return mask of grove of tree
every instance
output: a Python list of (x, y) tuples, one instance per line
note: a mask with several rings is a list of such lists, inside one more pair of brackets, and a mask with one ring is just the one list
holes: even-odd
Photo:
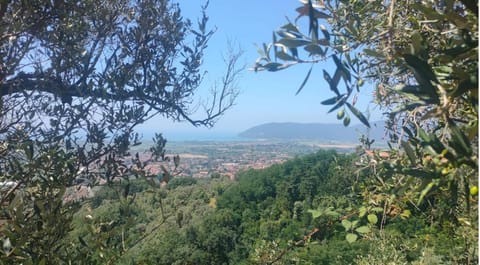
[[(240, 53), (231, 53), (226, 58), (225, 75), (212, 91), (211, 100), (202, 101), (195, 95), (202, 83), (205, 72), (201, 67), (207, 43), (214, 32), (207, 27), (206, 4), (196, 23), (183, 17), (178, 4), (163, 0), (110, 0), (10, 1), (0, 1), (0, 179), (2, 183), (0, 239), (3, 243), (1, 263), (16, 264), (60, 264), (80, 258), (70, 251), (70, 245), (61, 242), (71, 228), (72, 215), (78, 208), (78, 203), (64, 202), (65, 191), (82, 178), (91, 186), (142, 177), (152, 177), (145, 169), (148, 161), (140, 161), (138, 154), (131, 154), (129, 148), (141, 142), (134, 128), (157, 115), (177, 121), (186, 121), (195, 126), (212, 126), (223, 113), (232, 106), (238, 93), (236, 80), (241, 69), (237, 63)], [(156, 135), (151, 161), (166, 159), (164, 151), (165, 141), (161, 135)]]
[[(160, 133), (155, 136), (150, 158), (145, 161), (130, 149), (142, 141), (134, 128), (155, 116), (190, 123), (194, 126), (212, 126), (233, 104), (238, 93), (236, 80), (242, 68), (238, 66), (239, 52), (233, 52), (226, 57), (225, 75), (214, 88), (210, 100), (202, 101), (196, 96), (204, 77), (202, 62), (208, 42), (214, 32), (207, 27), (208, 18), (205, 4), (196, 23), (183, 17), (179, 5), (166, 0), (51, 0), (0, 0), (0, 243), (0, 264), (388, 264), (476, 264), (478, 259), (478, 0), (302, 0), (296, 10), (298, 15), (274, 32), (272, 42), (261, 47), (253, 70), (279, 71), (300, 64), (312, 65), (296, 92), (301, 93), (316, 65), (330, 59), (336, 67), (335, 71), (321, 70), (332, 96), (323, 101), (346, 127), (354, 117), (369, 128), (370, 120), (356, 104), (359, 93), (369, 85), (375, 88), (374, 100), (386, 115), (389, 149), (376, 150), (367, 136), (361, 137), (358, 153), (341, 155), (331, 151), (323, 151), (262, 170), (241, 172), (236, 183), (219, 177), (200, 181), (172, 177), (180, 161), (165, 155), (165, 140)], [(66, 200), (66, 196), (79, 181), (99, 190), (93, 198), (84, 200)], [(147, 169), (150, 162), (162, 162), (161, 175), (154, 175)], [(170, 183), (160, 188), (159, 180)]]

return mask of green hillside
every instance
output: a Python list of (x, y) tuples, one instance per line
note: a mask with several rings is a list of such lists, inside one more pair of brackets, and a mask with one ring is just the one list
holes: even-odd
[[(125, 198), (122, 194), (126, 186), (119, 184), (116, 188), (106, 187), (89, 203), (84, 205), (74, 218), (75, 229), (70, 233), (70, 240), (76, 242), (79, 252), (91, 258), (90, 263), (131, 264), (388, 264), (462, 264), (477, 259), (476, 238), (477, 225), (459, 227), (435, 216), (435, 212), (446, 206), (438, 205), (429, 210), (418, 208), (407, 202), (402, 209), (383, 205), (363, 205), (365, 188), (369, 180), (367, 175), (358, 173), (353, 164), (357, 157), (355, 154), (339, 154), (332, 151), (319, 151), (318, 153), (298, 158), (261, 170), (251, 170), (240, 173), (236, 182), (222, 178), (206, 179), (174, 179), (166, 187), (153, 189), (141, 181), (130, 182), (129, 193)], [(475, 205), (471, 214), (476, 216), (477, 210)]]

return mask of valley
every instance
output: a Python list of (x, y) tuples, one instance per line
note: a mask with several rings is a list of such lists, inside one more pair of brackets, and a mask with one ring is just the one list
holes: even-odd
[[(281, 141), (277, 140), (263, 141), (189, 141), (167, 142), (167, 156), (173, 156), (178, 155), (180, 158), (180, 164), (177, 170), (177, 176), (184, 177), (202, 178), (214, 175), (225, 176), (233, 180), (236, 173), (243, 170), (252, 169), (261, 169), (266, 168), (274, 164), (279, 164), (295, 157), (316, 152), (321, 149), (333, 149), (340, 153), (353, 152), (356, 146), (352, 144), (331, 144), (313, 140), (309, 141), (305, 140), (301, 141)], [(136, 149), (144, 159), (149, 158), (148, 146), (148, 142)], [(160, 165), (166, 163), (153, 163), (149, 166), (149, 170), (154, 174), (160, 173)]]

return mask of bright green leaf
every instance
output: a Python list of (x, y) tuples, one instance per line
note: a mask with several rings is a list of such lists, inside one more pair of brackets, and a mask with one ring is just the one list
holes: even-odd
[(359, 208), (359, 217), (361, 217), (365, 216), (365, 215), (367, 212), (367, 208), (363, 206)]
[(349, 221), (345, 219), (341, 221), (342, 226), (348, 231), (348, 230), (352, 229), (352, 223)]
[(410, 217), (411, 215), (411, 211), (407, 209), (406, 209), (401, 213), (401, 217), (405, 219)]
[(358, 228), (354, 230), (357, 232), (361, 234), (365, 234), (370, 233), (370, 228), (367, 226), (360, 226), (362, 227), (358, 227)]
[(352, 233), (348, 233), (346, 236), (346, 238), (347, 242), (352, 243), (356, 241), (358, 237), (357, 235)]
[(353, 220), (355, 221), (351, 221), (351, 227), (352, 229), (358, 226), (359, 220)]
[(332, 210), (332, 207), (330, 207), (326, 209), (324, 213), (326, 215), (330, 217), (337, 218), (341, 216), (342, 215), (337, 212)]
[(376, 224), (378, 221), (378, 217), (374, 214), (369, 214), (367, 217), (367, 218), (369, 222), (369, 223), (374, 224)]
[(423, 200), (428, 193), (436, 186), (438, 186), (439, 180), (440, 179), (435, 179), (433, 180), (425, 186), (425, 187), (421, 192), (420, 196), (417, 202), (417, 205), (420, 205)]
[(322, 215), (322, 211), (320, 210), (315, 210), (309, 209), (308, 212), (312, 214), (312, 218), (315, 219)]

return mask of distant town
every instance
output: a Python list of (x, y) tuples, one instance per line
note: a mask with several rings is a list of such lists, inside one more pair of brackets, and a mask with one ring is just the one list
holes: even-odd
[[(289, 159), (302, 155), (315, 152), (321, 149), (334, 149), (340, 152), (349, 152), (354, 150), (355, 145), (349, 144), (328, 144), (316, 142), (286, 141), (235, 141), (231, 142), (215, 141), (194, 141), (190, 142), (169, 142), (166, 147), (169, 156), (179, 155), (180, 159), (180, 164), (176, 171), (177, 176), (185, 177), (202, 178), (212, 176), (222, 176), (234, 179), (236, 173), (242, 170), (253, 169), (260, 169), (268, 167), (273, 164), (282, 163)], [(160, 163), (154, 163), (150, 165), (149, 170), (154, 174), (161, 173)]]

